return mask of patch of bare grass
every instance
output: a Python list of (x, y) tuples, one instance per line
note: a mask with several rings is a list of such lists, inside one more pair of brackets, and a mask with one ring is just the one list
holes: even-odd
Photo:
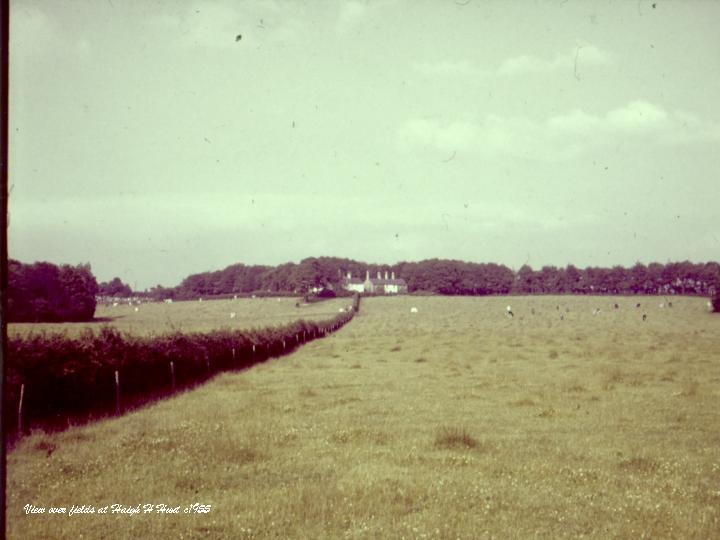
[(679, 395), (683, 397), (693, 397), (697, 396), (699, 388), (699, 382), (695, 381), (688, 381), (683, 384), (682, 390), (680, 391)]
[(42, 439), (35, 444), (33, 448), (41, 452), (45, 452), (47, 457), (51, 456), (54, 451), (56, 450), (57, 446), (52, 442), (46, 439)]
[(302, 387), (298, 393), (300, 397), (314, 397), (318, 395), (316, 391), (313, 389), (309, 387)]
[(437, 430), (434, 442), (435, 448), (444, 449), (478, 448), (479, 444), (478, 440), (473, 437), (465, 427), (457, 427), (443, 426)]
[(638, 456), (618, 462), (618, 467), (625, 472), (632, 474), (650, 474), (654, 473), (658, 470), (659, 466), (657, 462), (650, 458), (642, 456)]

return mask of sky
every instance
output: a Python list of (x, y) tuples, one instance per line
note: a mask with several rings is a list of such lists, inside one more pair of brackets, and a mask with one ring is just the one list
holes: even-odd
[(509, 265), (604, 266), (688, 260), (720, 260), (720, 1), (494, 1), (480, 0), (292, 1), (10, 0), (9, 256), (24, 262), (90, 263), (99, 282), (118, 276), (135, 289), (177, 285), (185, 276), (237, 263), (274, 265), (313, 256), (335, 256), (386, 264), (438, 257)]

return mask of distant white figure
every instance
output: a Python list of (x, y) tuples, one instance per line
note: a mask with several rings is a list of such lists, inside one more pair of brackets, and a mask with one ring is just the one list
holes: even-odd
[(660, 303), (659, 306), (660, 309), (663, 309), (664, 307), (664, 303)]
[(139, 312), (139, 308), (137, 307), (135, 307), (134, 310), (135, 312)]
[(236, 314), (234, 313), (236, 312), (232, 311), (230, 313), (230, 318), (233, 319), (234, 319)]
[(511, 318), (514, 317), (514, 313), (512, 311), (511, 306), (508, 305), (506, 308), (506, 313), (507, 317)]
[(600, 313), (601, 310), (598, 308), (594, 308), (592, 312), (593, 316), (595, 316)]
[(712, 311), (713, 307), (711, 302), (709, 300), (707, 303), (708, 310), (711, 311)]
[(418, 309), (415, 307), (411, 307), (410, 312), (413, 313), (418, 313)]
[(253, 299), (257, 298), (256, 297), (256, 295), (254, 294), (250, 297)]

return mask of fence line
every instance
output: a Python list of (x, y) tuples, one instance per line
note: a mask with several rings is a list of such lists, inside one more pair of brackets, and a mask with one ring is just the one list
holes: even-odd
[[(70, 418), (82, 422), (94, 416), (119, 415), (133, 407), (174, 393), (178, 390), (200, 384), (219, 372), (245, 368), (273, 357), (285, 355), (304, 344), (329, 335), (349, 322), (359, 310), (360, 298), (358, 294), (349, 311), (338, 314), (333, 319), (316, 322), (298, 321), (285, 326), (245, 331), (222, 330), (206, 333), (170, 334), (154, 337), (133, 336), (108, 327), (96, 334), (90, 331), (75, 339), (59, 334), (16, 337), (8, 341), (8, 391), (5, 395), (5, 416), (7, 432), (20, 436), (29, 429), (31, 422), (50, 429), (65, 427), (58, 420)], [(15, 418), (6, 411), (18, 411)], [(123, 375), (122, 388), (120, 382), (121, 371)]]

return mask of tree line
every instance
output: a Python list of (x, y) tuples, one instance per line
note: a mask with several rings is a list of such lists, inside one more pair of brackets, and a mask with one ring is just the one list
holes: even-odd
[(192, 274), (175, 287), (156, 286), (146, 293), (157, 299), (185, 299), (223, 295), (272, 294), (306, 294), (309, 290), (328, 288), (341, 290), (348, 271), (353, 277), (365, 279), (367, 269), (374, 278), (378, 271), (392, 273), (406, 281), (409, 293), (453, 295), (552, 294), (645, 294), (668, 295), (674, 294), (711, 295), (720, 288), (720, 264), (713, 262), (704, 263), (678, 262), (642, 264), (638, 263), (629, 268), (623, 266), (578, 268), (573, 265), (563, 267), (545, 266), (536, 270), (525, 264), (517, 272), (504, 265), (492, 263), (476, 263), (457, 260), (431, 259), (418, 262), (401, 262), (392, 265), (376, 264), (336, 257), (311, 257), (296, 263), (287, 263), (276, 266), (233, 264), (222, 270)]
[(720, 291), (720, 266), (717, 262), (693, 263), (689, 261), (645, 264), (637, 263), (629, 268), (620, 266), (576, 268), (573, 264), (564, 267), (544, 266), (537, 270), (525, 264), (517, 272), (504, 265), (492, 263), (476, 263), (456, 260), (432, 259), (415, 262), (402, 262), (392, 265), (367, 263), (350, 259), (333, 257), (311, 257), (296, 263), (287, 263), (276, 266), (233, 264), (222, 270), (192, 274), (175, 287), (157, 286), (143, 292), (135, 292), (118, 277), (98, 285), (89, 265), (56, 265), (46, 262), (26, 264), (11, 259), (8, 264), (8, 322), (47, 322), (92, 320), (96, 305), (96, 298), (142, 296), (157, 300), (240, 295), (306, 295), (311, 291), (325, 290), (342, 291), (347, 273), (364, 280), (367, 270), (374, 278), (378, 272), (392, 274), (406, 281), (409, 293), (452, 295), (559, 294), (671, 295), (676, 294), (713, 296)]

